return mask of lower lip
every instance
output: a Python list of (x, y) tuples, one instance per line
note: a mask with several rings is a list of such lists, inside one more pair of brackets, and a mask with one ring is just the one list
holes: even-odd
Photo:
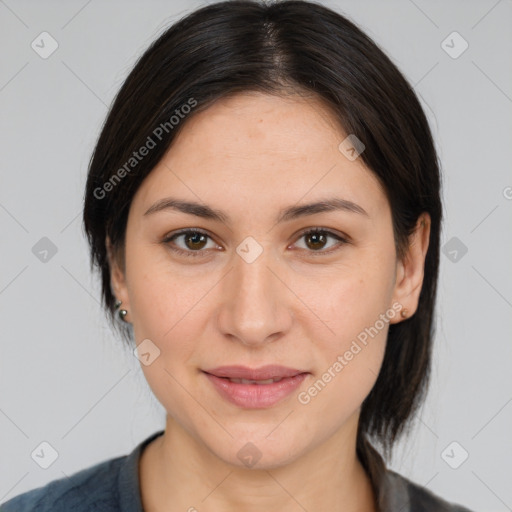
[(251, 409), (271, 407), (289, 395), (299, 387), (308, 374), (304, 373), (291, 377), (284, 378), (280, 381), (269, 384), (249, 384), (235, 383), (226, 378), (219, 377), (203, 372), (214, 386), (221, 396), (233, 404), (243, 408)]

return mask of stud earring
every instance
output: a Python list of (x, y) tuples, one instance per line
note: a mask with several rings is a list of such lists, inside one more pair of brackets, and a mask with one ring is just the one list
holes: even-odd
[(115, 309), (118, 309), (118, 315), (121, 321), (126, 321), (125, 318), (128, 312), (125, 309), (119, 309), (120, 308), (122, 301), (118, 300), (116, 300), (115, 305)]
[(402, 318), (406, 318), (408, 315), (408, 310), (405, 308), (401, 310), (401, 316)]

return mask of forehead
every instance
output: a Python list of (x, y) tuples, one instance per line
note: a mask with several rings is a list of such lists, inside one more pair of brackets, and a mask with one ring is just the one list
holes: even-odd
[(304, 97), (296, 95), (278, 96), (254, 92), (244, 92), (225, 98), (221, 98), (208, 108), (192, 116), (185, 125), (174, 143), (188, 149), (191, 145), (200, 144), (202, 149), (211, 153), (222, 154), (227, 158), (242, 151), (252, 156), (271, 154), (275, 156), (300, 158), (312, 156), (329, 145), (335, 144), (343, 134), (341, 127), (334, 116), (320, 100), (314, 97)]
[(237, 196), (242, 203), (265, 207), (274, 204), (278, 207), (300, 201), (302, 197), (309, 202), (316, 198), (337, 195), (360, 203), (371, 214), (375, 214), (388, 203), (376, 177), (363, 163), (361, 157), (351, 162), (338, 148), (347, 135), (333, 113), (319, 100), (312, 97), (267, 95), (260, 93), (242, 93), (218, 100), (208, 108), (184, 120), (184, 125), (164, 157), (142, 184), (137, 196), (145, 205), (168, 194), (174, 196), (181, 191), (186, 197), (220, 206), (227, 200), (233, 204)]

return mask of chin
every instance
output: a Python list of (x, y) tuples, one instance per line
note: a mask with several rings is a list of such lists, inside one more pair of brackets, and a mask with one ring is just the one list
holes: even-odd
[[(256, 427), (253, 424), (251, 429), (244, 428), (237, 432), (236, 428), (226, 427), (233, 437), (225, 436), (221, 443), (216, 442), (212, 444), (205, 440), (206, 444), (215, 455), (226, 463), (240, 468), (255, 469), (272, 469), (285, 466), (291, 463), (307, 450), (308, 442), (304, 437), (298, 439), (299, 432), (284, 429), (278, 434), (276, 427), (277, 423), (273, 422), (271, 425), (267, 424)], [(277, 431), (272, 433), (273, 429)]]

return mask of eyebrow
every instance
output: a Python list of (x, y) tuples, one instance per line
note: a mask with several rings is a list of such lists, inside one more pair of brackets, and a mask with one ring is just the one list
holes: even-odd
[[(340, 198), (329, 198), (312, 203), (301, 205), (288, 207), (279, 211), (276, 222), (279, 223), (314, 214), (332, 211), (344, 211), (359, 214), (369, 218), (369, 214), (359, 205), (351, 201)], [(209, 206), (195, 202), (181, 200), (171, 197), (167, 197), (156, 202), (143, 214), (146, 216), (158, 212), (166, 210), (173, 210), (203, 218), (221, 222), (227, 224), (230, 220), (229, 216), (221, 210), (215, 209)]]

